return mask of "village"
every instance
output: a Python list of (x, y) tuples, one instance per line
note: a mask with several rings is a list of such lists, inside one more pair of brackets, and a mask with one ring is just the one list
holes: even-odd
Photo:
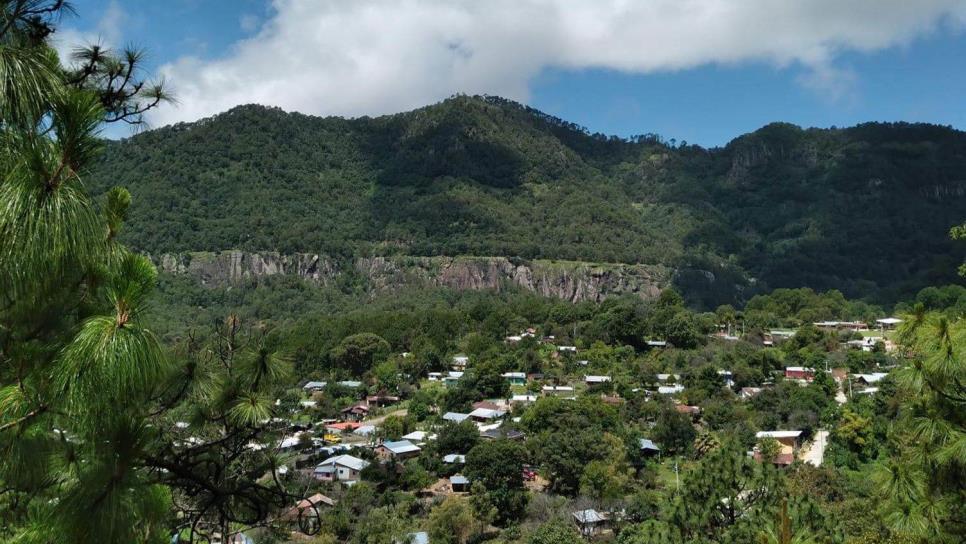
[[(872, 329), (863, 323), (827, 321), (813, 323), (811, 329), (826, 338), (838, 338), (822, 364), (812, 366), (788, 365), (771, 371), (757, 380), (730, 368), (698, 371), (666, 368), (667, 372), (635, 373), (593, 360), (612, 347), (595, 345), (585, 349), (529, 328), (503, 339), (507, 350), (525, 347), (542, 355), (550, 372), (529, 372), (522, 368), (507, 370), (489, 378), (501, 380), (501, 396), (482, 396), (477, 388), (462, 403), (466, 410), (446, 410), (447, 398), (481, 372), (493, 373), (493, 368), (478, 369), (473, 357), (459, 353), (449, 356), (447, 369), (430, 370), (417, 377), (399, 375), (399, 385), (394, 391), (360, 380), (309, 380), (300, 385), (296, 403), (289, 401), (291, 418), (278, 416), (270, 423), (282, 433), (276, 443), (249, 445), (254, 449), (273, 448), (283, 461), (277, 473), (312, 491), (285, 513), (296, 539), (309, 518), (321, 519), (327, 509), (333, 509), (348, 489), (367, 479), (392, 480), (428, 507), (451, 497), (469, 497), (474, 485), (465, 468), (474, 443), (510, 441), (525, 445), (542, 430), (533, 426), (532, 412), (584, 399), (617, 411), (627, 410), (629, 404), (669, 408), (690, 428), (679, 432), (695, 445), (708, 435), (718, 415), (704, 413), (710, 379), (711, 395), (737, 406), (754, 406), (756, 398), (784, 383), (803, 389), (824, 384), (839, 407), (859, 398), (874, 396), (889, 373), (888, 354), (896, 349), (890, 337), (901, 320), (883, 317)], [(779, 468), (801, 463), (822, 466), (831, 431), (813, 420), (806, 429), (786, 425), (755, 430), (747, 457)], [(625, 456), (633, 471), (652, 465), (669, 483), (692, 444), (670, 444), (655, 430), (659, 417), (645, 417)], [(577, 494), (565, 503), (573, 526), (586, 538), (606, 540), (627, 515), (619, 501)], [(707, 336), (710, 345), (746, 344), (756, 351), (776, 350), (796, 337), (796, 330), (769, 330), (752, 339), (723, 326)], [(530, 496), (553, 494), (562, 487), (550, 483), (561, 476), (535, 460), (515, 467), (521, 482)], [(650, 358), (667, 362), (679, 350), (663, 339), (648, 339), (645, 345)], [(877, 363), (859, 373), (848, 368), (849, 353), (881, 354)], [(413, 531), (409, 536), (413, 542), (430, 542), (426, 531)], [(704, 393), (691, 395), (689, 385), (699, 383)], [(419, 475), (403, 485), (397, 482), (414, 471)], [(395, 356), (400, 362), (415, 356), (405, 352)], [(602, 374), (601, 369), (618, 370)]]

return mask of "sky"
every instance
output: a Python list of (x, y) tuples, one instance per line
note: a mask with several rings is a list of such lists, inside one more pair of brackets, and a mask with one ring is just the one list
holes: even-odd
[(155, 111), (148, 117), (152, 127), (201, 119), (241, 104), (258, 103), (313, 115), (372, 116), (404, 111), (434, 103), (456, 93), (497, 95), (516, 100), (596, 132), (626, 136), (649, 133), (706, 146), (718, 146), (770, 122), (785, 121), (808, 127), (848, 126), (867, 121), (929, 122), (966, 128), (966, 0), (165, 0), (72, 0), (77, 15), (65, 17), (55, 37), (63, 56), (78, 44), (97, 42), (116, 49), (131, 44), (148, 49), (147, 71), (149, 76), (166, 80), (179, 102)]

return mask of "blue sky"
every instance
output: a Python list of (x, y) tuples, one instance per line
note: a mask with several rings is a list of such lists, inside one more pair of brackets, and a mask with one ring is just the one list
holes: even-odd
[(375, 115), (406, 110), (433, 102), (457, 92), (501, 94), (596, 131), (623, 136), (649, 132), (710, 147), (776, 120), (807, 126), (846, 126), (866, 121), (924, 121), (966, 128), (966, 8), (961, 1), (925, 0), (912, 12), (903, 2), (855, 0), (850, 9), (839, 9), (829, 0), (787, 0), (787, 4), (748, 0), (721, 9), (720, 2), (696, 0), (679, 9), (674, 2), (658, 0), (632, 10), (619, 0), (560, 4), (550, 0), (494, 1), (481, 11), (478, 3), (440, 0), (359, 1), (169, 0), (165, 2), (93, 0), (73, 0), (78, 16), (65, 19), (59, 33), (62, 46), (95, 38), (115, 47), (133, 42), (150, 50), (149, 69), (169, 79), (181, 104), (158, 113), (153, 124), (195, 120), (241, 103), (257, 102), (312, 114)]

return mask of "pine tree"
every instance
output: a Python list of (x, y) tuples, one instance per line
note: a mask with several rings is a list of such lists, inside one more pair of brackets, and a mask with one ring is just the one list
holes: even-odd
[[(226, 535), (242, 528), (269, 523), (275, 510), (289, 504), (294, 493), (279, 482), (273, 455), (247, 446), (270, 435), (271, 391), (287, 366), (261, 331), (243, 335), (240, 324), (232, 318), (211, 345), (191, 345), (179, 358), (170, 358), (144, 319), (157, 273), (149, 260), (128, 250), (116, 241), (132, 198), (124, 188), (114, 188), (100, 206), (91, 200), (83, 186), (84, 173), (102, 145), (97, 133), (105, 122), (141, 125), (145, 112), (170, 98), (164, 86), (147, 82), (141, 75), (142, 53), (134, 49), (117, 53), (97, 46), (75, 51), (73, 67), (65, 68), (47, 42), (59, 18), (70, 9), (65, 2), (53, 0), (6, 0), (0, 3), (0, 490), (0, 540), (18, 542), (167, 542), (180, 523), (193, 535)], [(187, 430), (174, 423), (177, 416), (189, 424)]]
[(943, 314), (926, 312), (920, 304), (911, 315), (906, 315), (897, 335), (908, 363), (897, 374), (902, 402), (899, 417), (891, 435), (897, 452), (879, 468), (878, 481), (885, 497), (883, 512), (886, 520), (896, 536), (919, 542), (962, 542), (966, 535), (966, 452), (966, 322), (962, 318), (952, 319)]

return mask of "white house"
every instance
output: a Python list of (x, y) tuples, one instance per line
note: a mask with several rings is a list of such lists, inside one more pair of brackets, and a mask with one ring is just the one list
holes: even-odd
[(349, 455), (338, 455), (327, 459), (317, 465), (313, 473), (314, 477), (319, 480), (326, 481), (355, 481), (359, 479), (361, 471), (370, 464), (368, 461)]
[(611, 377), (603, 375), (584, 375), (585, 382), (588, 386), (601, 384), (606, 383), (611, 381)]

